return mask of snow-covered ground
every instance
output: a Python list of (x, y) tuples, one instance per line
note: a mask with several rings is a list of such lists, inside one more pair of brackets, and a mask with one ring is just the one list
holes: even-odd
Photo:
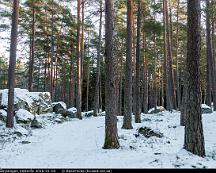
[[(182, 149), (184, 136), (184, 127), (179, 126), (180, 117), (178, 112), (170, 113), (166, 112), (152, 115), (142, 115), (142, 124), (137, 124), (133, 123), (133, 130), (127, 130), (121, 129), (123, 117), (118, 117), (118, 132), (120, 144), (121, 145), (120, 149), (108, 150), (102, 149), (104, 138), (104, 121), (105, 117), (98, 117), (84, 118), (83, 120), (73, 119), (60, 124), (48, 124), (45, 129), (36, 129), (32, 131), (32, 135), (27, 137), (24, 139), (16, 140), (12, 143), (6, 143), (2, 146), (0, 146), (0, 168), (216, 168), (216, 137), (215, 133), (216, 125), (216, 111), (212, 114), (204, 114), (203, 117), (205, 140), (206, 152), (207, 156), (203, 158), (193, 155)], [(138, 134), (137, 129), (140, 127), (148, 127), (163, 134), (164, 137), (160, 138), (154, 137), (147, 138)], [(30, 142), (21, 143), (22, 140)]]

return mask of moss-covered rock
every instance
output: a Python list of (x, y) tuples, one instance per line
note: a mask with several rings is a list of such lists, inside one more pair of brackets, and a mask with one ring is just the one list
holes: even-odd
[(163, 137), (163, 134), (159, 132), (156, 132), (151, 129), (147, 127), (142, 127), (138, 129), (138, 133), (143, 135), (147, 138), (154, 137), (152, 136), (156, 137), (161, 138)]

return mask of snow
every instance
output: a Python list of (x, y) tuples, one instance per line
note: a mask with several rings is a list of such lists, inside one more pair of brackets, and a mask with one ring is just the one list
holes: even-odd
[(58, 104), (60, 104), (66, 111), (67, 107), (66, 103), (65, 103), (62, 101), (58, 102), (54, 102), (52, 103), (53, 107)]
[(205, 104), (203, 104), (202, 103), (201, 108), (206, 109), (213, 109), (211, 107)]
[(66, 111), (68, 111), (74, 113), (78, 112), (76, 111), (78, 110), (74, 107), (70, 108)]
[(7, 116), (7, 112), (5, 110), (1, 109), (0, 110), (0, 115), (3, 115), (1, 116), (6, 117)]
[[(165, 110), (163, 106), (157, 106), (156, 109), (158, 110)], [(150, 113), (155, 110), (155, 108), (150, 108), (152, 109), (149, 109), (148, 113)]]
[[(21, 100), (26, 101), (24, 102), (28, 102), (27, 103), (30, 108), (34, 102), (35, 104), (35, 101), (37, 101), (41, 99), (40, 94), (42, 93), (40, 92), (30, 92), (26, 89), (16, 88), (14, 90), (14, 104), (16, 104)], [(8, 104), (8, 89), (3, 89), (5, 90), (0, 90), (0, 96), (2, 93), (2, 97), (0, 101), (0, 105), (7, 106)], [(50, 97), (50, 93), (48, 92), (43, 92), (43, 94), (45, 94)], [(44, 102), (43, 100), (43, 104), (46, 104), (45, 100)]]
[[(29, 91), (25, 89), (15, 88), (14, 91), (14, 104), (18, 103), (19, 99), (17, 98), (20, 98), (22, 100), (27, 101), (25, 102), (31, 103), (32, 101), (27, 94), (28, 92), (29, 94)], [(1, 105), (6, 106), (8, 105), (8, 89), (3, 89), (5, 90), (1, 90), (0, 93), (2, 93)]]
[[(202, 158), (194, 155), (182, 149), (184, 140), (184, 127), (179, 125), (180, 119), (180, 113), (176, 111), (177, 112), (172, 113), (164, 111), (160, 114), (142, 114), (142, 123), (138, 124), (134, 124), (134, 116), (133, 119), (133, 129), (129, 130), (122, 129), (123, 117), (118, 117), (118, 134), (121, 147), (119, 149), (107, 150), (101, 149), (104, 143), (105, 119), (103, 116), (87, 118), (83, 118), (83, 120), (74, 119), (58, 124), (47, 124), (46, 128), (40, 129), (32, 130), (32, 135), (25, 138), (4, 144), (3, 149), (0, 145), (0, 168), (216, 168), (216, 138), (215, 134), (216, 124), (216, 112), (210, 115), (206, 113), (203, 117), (203, 123), (205, 139), (206, 157)], [(148, 127), (158, 132), (162, 133), (164, 137), (160, 138), (154, 137), (146, 138), (140, 134), (139, 136), (134, 134), (138, 134), (137, 129), (141, 127)], [(25, 144), (21, 143), (22, 139), (31, 143)], [(48, 114), (48, 117), (52, 117), (54, 114)]]
[(34, 119), (34, 115), (26, 110), (22, 109), (20, 109), (15, 113), (17, 114), (15, 114), (18, 119), (18, 120), (22, 121), (26, 121), (33, 120)]

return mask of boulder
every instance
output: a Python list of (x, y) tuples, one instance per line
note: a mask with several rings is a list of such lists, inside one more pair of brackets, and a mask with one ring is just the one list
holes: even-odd
[(57, 114), (62, 114), (64, 116), (66, 112), (66, 110), (67, 108), (65, 103), (63, 102), (54, 102), (53, 104), (52, 102), (53, 112), (55, 112)]
[(101, 112), (97, 115), (100, 116), (105, 116), (106, 115), (105, 111), (103, 112)]
[(67, 117), (72, 118), (76, 118), (77, 116), (76, 117), (77, 109), (74, 107), (68, 109), (67, 110), (64, 116)]
[(203, 104), (201, 105), (202, 113), (205, 114), (213, 113), (213, 111), (211, 107), (205, 104)]
[(159, 132), (156, 132), (151, 129), (147, 127), (141, 127), (138, 129), (138, 133), (143, 135), (147, 138), (154, 137), (152, 136), (156, 137), (161, 138), (163, 137), (163, 134)]
[(42, 128), (42, 124), (35, 118), (34, 118), (31, 123), (31, 127), (34, 128)]
[(24, 136), (25, 135), (26, 137), (29, 133), (25, 128), (21, 127), (17, 127), (16, 129), (15, 127), (14, 134), (15, 134), (19, 137)]
[(94, 112), (93, 109), (92, 111), (85, 112), (82, 114), (86, 117), (90, 117), (93, 116)]
[[(29, 91), (25, 89), (15, 88), (14, 93), (15, 94), (14, 99), (14, 105), (15, 111), (18, 111), (19, 109), (23, 109), (28, 111), (32, 113), (33, 114), (39, 114), (52, 112), (51, 98), (49, 92), (29, 92)], [(8, 102), (8, 89), (3, 89), (5, 90), (0, 90), (0, 96), (1, 94), (0, 100), (0, 104), (2, 108), (6, 108), (7, 110)]]
[(155, 110), (155, 108), (151, 108), (148, 112), (148, 114), (155, 114), (165, 111), (165, 108), (162, 106), (157, 106)]
[(52, 101), (51, 102), (51, 97), (49, 92), (30, 92), (31, 97), (34, 101), (36, 104), (37, 115), (38, 114), (42, 114), (49, 113), (53, 112)]
[(63, 120), (59, 118), (55, 118), (54, 121), (58, 123), (63, 123)]
[(23, 109), (18, 110), (15, 114), (15, 116), (17, 123), (29, 124), (34, 118), (34, 115), (28, 111)]
[(7, 112), (5, 110), (1, 109), (0, 110), (0, 120), (4, 122), (6, 122)]

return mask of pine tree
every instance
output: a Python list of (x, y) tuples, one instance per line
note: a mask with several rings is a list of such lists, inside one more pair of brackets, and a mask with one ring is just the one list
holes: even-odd
[(18, 30), (19, 8), (19, 0), (14, 0), (13, 2), (13, 6), (12, 23), (11, 34), (10, 53), (9, 65), (8, 76), (8, 86), (9, 90), (8, 93), (8, 107), (7, 112), (6, 127), (11, 128), (13, 128), (14, 124), (14, 96), (15, 78), (16, 59), (17, 44)]
[(125, 74), (126, 78), (125, 79), (124, 98), (124, 115), (123, 124), (122, 128), (126, 129), (130, 129), (134, 128), (132, 126), (132, 14), (133, 2), (132, 0), (128, 0), (127, 3), (127, 30), (126, 53), (126, 63)]
[(116, 108), (117, 102), (116, 98), (115, 75), (115, 62), (113, 54), (113, 34), (114, 34), (113, 30), (114, 26), (113, 7), (113, 0), (106, 0), (105, 5), (105, 60), (106, 82), (105, 87), (106, 85), (105, 92), (105, 109), (106, 113), (105, 120), (105, 138), (104, 149), (114, 149), (119, 148), (119, 143), (118, 139), (117, 126)]
[(187, 3), (188, 13), (187, 11), (188, 17), (188, 28), (187, 35), (188, 33), (187, 48), (187, 56), (186, 65), (188, 73), (188, 102), (186, 110), (185, 134), (185, 139), (184, 148), (194, 154), (205, 157), (205, 152), (204, 141), (202, 121), (201, 107), (201, 103), (200, 80), (200, 71), (199, 67), (200, 51), (200, 24), (200, 20), (201, 16), (200, 12), (200, 0), (188, 0)]

